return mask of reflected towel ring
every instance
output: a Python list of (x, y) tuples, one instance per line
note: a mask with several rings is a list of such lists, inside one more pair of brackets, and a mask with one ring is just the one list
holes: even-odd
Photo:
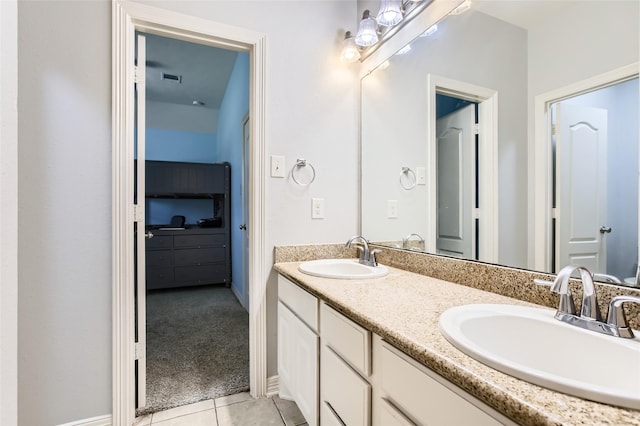
[[(297, 159), (295, 164), (292, 169), (291, 176), (295, 183), (301, 186), (307, 186), (314, 182), (316, 176), (316, 172), (314, 167), (311, 163), (306, 160), (302, 159)], [(305, 167), (310, 166), (312, 172), (312, 176), (309, 182), (305, 183), (300, 182), (296, 177), (296, 171), (299, 168)]]
[[(404, 166), (401, 169), (399, 180), (401, 185), (403, 189), (408, 190), (413, 189), (416, 185), (416, 173), (408, 167)], [(409, 179), (409, 183), (405, 183), (403, 179), (404, 175)]]

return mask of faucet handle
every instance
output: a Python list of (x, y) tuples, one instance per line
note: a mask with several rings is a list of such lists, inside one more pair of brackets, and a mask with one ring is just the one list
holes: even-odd
[(558, 309), (558, 313), (563, 314), (576, 315), (576, 310), (572, 295), (568, 290), (566, 293), (559, 292), (554, 289), (554, 281), (545, 280), (537, 278), (533, 280), (535, 284), (541, 286), (550, 287), (552, 292), (560, 295), (560, 300)]
[(632, 330), (629, 326), (623, 309), (623, 303), (628, 302), (640, 303), (640, 297), (620, 295), (612, 298), (609, 307), (607, 319), (607, 323), (615, 329), (620, 337), (629, 338), (633, 338), (634, 334)]
[(382, 251), (381, 249), (374, 249), (370, 251), (369, 256), (369, 265), (374, 267), (378, 265), (376, 259), (376, 254)]

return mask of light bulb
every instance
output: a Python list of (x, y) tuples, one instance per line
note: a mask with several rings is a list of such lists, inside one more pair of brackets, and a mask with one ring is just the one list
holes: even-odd
[(359, 27), (358, 32), (355, 38), (355, 43), (359, 46), (364, 46), (362, 47), (370, 46), (378, 42), (377, 27), (376, 22), (370, 16), (369, 10), (365, 10), (361, 21)]
[(347, 31), (343, 43), (340, 57), (340, 61), (349, 63), (356, 62), (360, 57), (360, 53), (356, 45), (353, 37), (350, 31)]
[(403, 17), (402, 8), (402, 0), (382, 0), (380, 9), (376, 18), (379, 25), (386, 26), (393, 26), (397, 24), (402, 21)]

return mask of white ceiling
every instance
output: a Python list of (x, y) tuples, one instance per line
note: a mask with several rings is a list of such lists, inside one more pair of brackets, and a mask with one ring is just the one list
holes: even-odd
[[(146, 90), (147, 100), (186, 105), (192, 105), (194, 101), (204, 102), (204, 108), (219, 109), (237, 56), (237, 52), (189, 42), (154, 35), (146, 34), (147, 45)], [(161, 80), (162, 72), (183, 77), (180, 84), (170, 80)]]

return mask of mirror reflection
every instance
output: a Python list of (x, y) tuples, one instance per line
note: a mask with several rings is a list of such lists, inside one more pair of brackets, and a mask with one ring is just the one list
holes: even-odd
[[(430, 29), (362, 79), (361, 127), (362, 149), (362, 234), (379, 244), (550, 272), (555, 272), (568, 263), (579, 263), (598, 273), (601, 280), (625, 280), (634, 286), (638, 262), (638, 19), (638, 2), (621, 1), (588, 1), (526, 2), (478, 0), (464, 15), (449, 16), (437, 24), (437, 32)], [(537, 104), (544, 106), (538, 115)]]

